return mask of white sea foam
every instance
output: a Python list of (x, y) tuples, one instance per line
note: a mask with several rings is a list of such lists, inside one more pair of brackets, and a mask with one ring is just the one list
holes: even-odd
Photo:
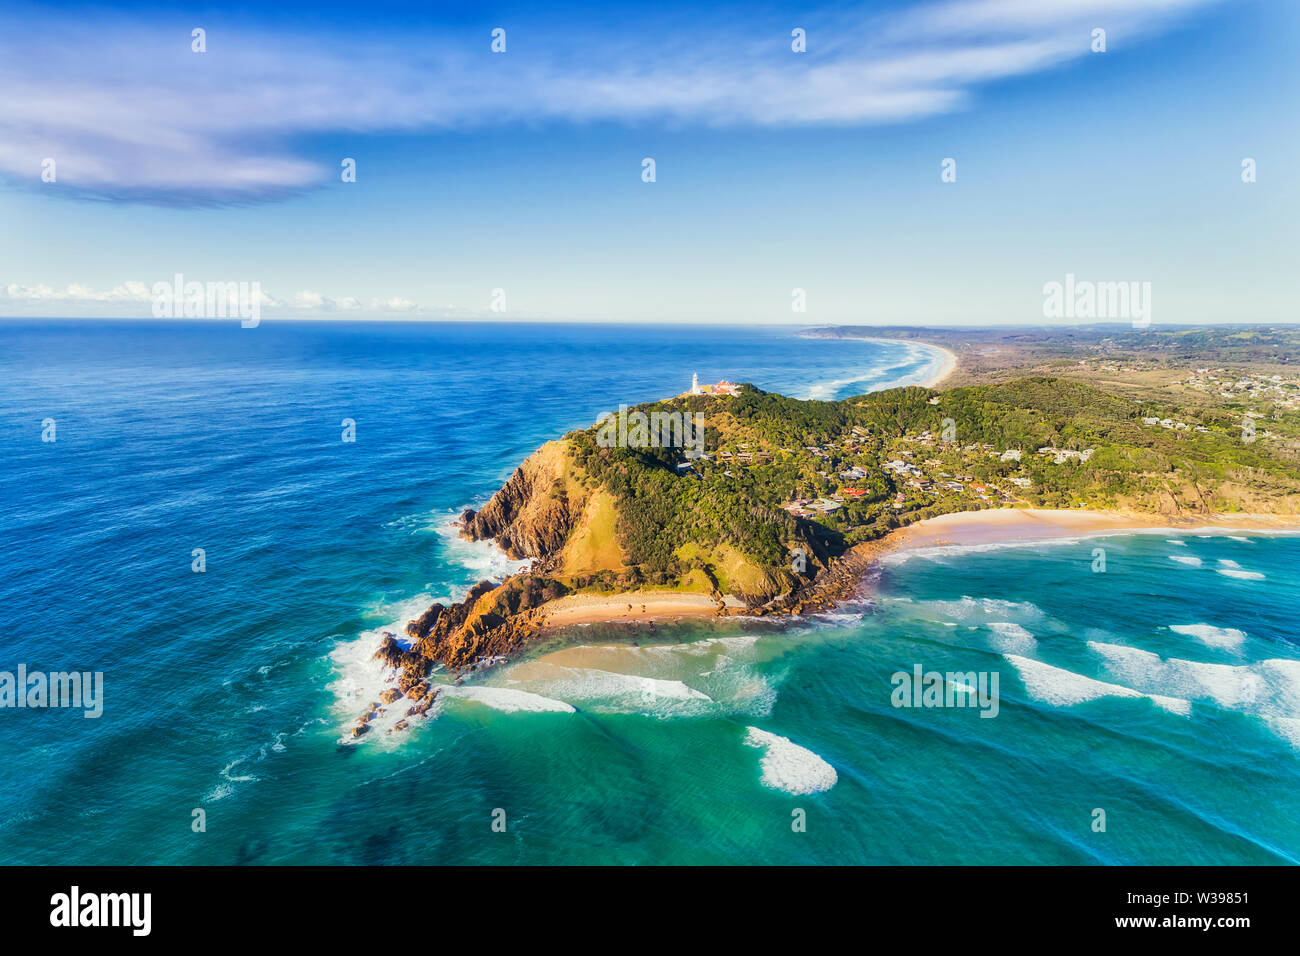
[(235, 784), (253, 782), (258, 779), (254, 774), (237, 774), (232, 773), (237, 767), (246, 762), (248, 758), (246, 756), (237, 758), (226, 765), (219, 772), (224, 781), (217, 784), (202, 798), (202, 802), (207, 803), (223, 799), (235, 792)]
[(1245, 580), (1264, 580), (1266, 576), (1260, 572), (1237, 569), (1225, 568), (1216, 569), (1219, 574), (1236, 579)]
[(1223, 707), (1234, 707), (1240, 705), (1243, 693), (1242, 679), (1246, 671), (1244, 667), (1176, 660), (1163, 661), (1158, 654), (1142, 649), (1099, 642), (1089, 642), (1088, 647), (1103, 657), (1108, 670), (1119, 679), (1138, 687), (1189, 698), (1211, 699)]
[[(901, 360), (889, 365), (872, 367), (856, 375), (809, 385), (802, 397), (809, 400), (831, 400), (848, 385), (871, 382), (868, 392), (931, 381), (941, 371), (948, 360), (948, 356), (937, 348), (924, 343), (862, 337), (855, 337), (855, 341), (870, 341), (904, 347), (905, 353)], [(913, 369), (908, 373), (901, 375), (892, 374), (904, 369)], [(913, 368), (922, 359), (927, 363), (919, 368)]]
[(237, 775), (231, 773), (234, 769), (247, 761), (248, 757), (241, 757), (225, 765), (220, 772), (225, 779), (231, 782), (250, 782), (258, 779), (255, 775), (246, 773)]
[(770, 717), (778, 697), (778, 686), (781, 676), (762, 673), (749, 666), (723, 656), (714, 665), (712, 670), (699, 675), (699, 681), (719, 707), (729, 713), (751, 717)]
[(828, 625), (843, 627), (855, 626), (861, 624), (866, 615), (860, 612), (840, 611), (822, 612), (813, 615), (818, 623)]
[[(403, 698), (379, 710), (370, 722), (371, 731), (363, 738), (351, 738), (350, 727), (384, 691), (396, 685), (397, 672), (373, 656), (387, 633), (392, 633), (402, 646), (409, 647), (412, 643), (405, 631), (406, 623), (424, 612), (433, 603), (454, 604), (455, 597), (424, 594), (370, 609), (371, 613), (390, 622), (384, 625), (361, 632), (356, 639), (341, 642), (328, 654), (335, 678), (326, 686), (335, 696), (333, 711), (340, 724), (346, 727), (340, 742), (351, 743), (383, 736), (400, 720), (404, 719), (411, 702)], [(425, 716), (434, 717), (438, 711), (434, 706)]]
[(505, 713), (574, 713), (576, 709), (570, 703), (515, 689), (486, 686), (444, 686), (440, 692), (440, 698), (462, 699), (472, 701)]
[(1228, 577), (1245, 580), (1262, 580), (1266, 577), (1263, 573), (1241, 569), (1240, 563), (1227, 559), (1219, 559), (1217, 572)]
[(1300, 749), (1300, 718), (1284, 717), (1267, 718), (1267, 723), (1274, 733), (1298, 749)]
[(747, 727), (745, 745), (764, 750), (760, 762), (762, 783), (767, 787), (798, 795), (810, 794), (828, 790), (837, 783), (838, 777), (834, 768), (817, 754), (792, 742), (787, 738), (752, 727)]
[(1045, 616), (1042, 610), (1032, 603), (990, 598), (978, 598), (966, 595), (957, 600), (937, 600), (916, 602), (906, 599), (891, 599), (885, 602), (891, 606), (914, 606), (918, 616), (937, 621), (953, 621), (966, 624), (990, 626), (996, 622), (1005, 623), (1011, 621), (1024, 624), (1035, 624), (1043, 621)]
[(1286, 723), (1273, 725), (1273, 718), (1300, 719), (1300, 661), (1285, 659), (1270, 659), (1242, 665), (1226, 665), (1173, 658), (1163, 659), (1151, 652), (1134, 648), (1100, 643), (1090, 643), (1089, 647), (1104, 658), (1107, 669), (1119, 679), (1145, 690), (1170, 694), (1189, 699), (1208, 699), (1223, 708), (1265, 718), (1273, 730), (1292, 726)]
[(1240, 648), (1244, 641), (1246, 636), (1244, 632), (1235, 628), (1219, 627), (1203, 623), (1186, 625), (1171, 625), (1169, 629), (1173, 632), (1195, 638), (1207, 646), (1216, 648), (1235, 649)]
[(440, 522), (433, 528), (442, 540), (447, 559), (470, 572), (473, 579), (469, 584), (485, 579), (499, 580), (527, 569), (532, 564), (531, 559), (512, 559), (492, 540), (470, 541), (460, 537), (459, 517), (451, 517)]
[(1120, 685), (1101, 681), (1061, 668), (1013, 654), (1008, 654), (1004, 657), (1015, 666), (1028, 693), (1036, 700), (1058, 707), (1071, 706), (1106, 697), (1131, 698), (1147, 698), (1163, 709), (1176, 714), (1186, 716), (1190, 714), (1190, 701), (1160, 694), (1145, 694)]
[(981, 553), (1009, 550), (1028, 549), (1038, 550), (1045, 547), (1077, 545), (1083, 540), (1082, 536), (1066, 536), (1026, 540), (985, 542), (974, 544), (933, 545), (921, 548), (908, 548), (891, 551), (877, 558), (879, 564), (892, 567), (901, 565), (912, 559), (937, 559)]
[(752, 648), (756, 645), (759, 639), (758, 635), (734, 635), (723, 637), (715, 637), (678, 644), (653, 644), (630, 648), (618, 645), (619, 649), (650, 656), (700, 656), (718, 653), (720, 651), (730, 654), (737, 654)]
[(1186, 547), (1187, 545), (1186, 541), (1176, 538), (1169, 538), (1166, 543), (1173, 545)]
[(629, 645), (586, 645), (558, 650), (535, 660), (524, 660), (505, 671), (502, 676), (513, 685), (569, 700), (582, 700), (584, 709), (649, 713), (659, 716), (686, 716), (700, 713), (706, 702), (713, 713), (752, 717), (770, 716), (778, 696), (778, 688), (785, 672), (761, 666), (769, 660), (783, 655), (788, 646), (780, 641), (760, 641), (758, 635), (741, 634), (677, 644)]
[[(1020, 540), (988, 542), (976, 544), (935, 545), (923, 548), (899, 549), (881, 556), (877, 563), (886, 566), (897, 566), (915, 558), (937, 559), (952, 556), (1000, 550), (1030, 548), (1036, 550), (1051, 545), (1077, 545), (1084, 541), (1102, 538), (1147, 535), (1187, 534), (1196, 538), (1225, 537), (1237, 540), (1239, 536), (1227, 536), (1216, 534), (1213, 525), (1202, 528), (1182, 529), (1154, 527), (1139, 528), (1103, 529), (1077, 533), (1071, 536), (1034, 538), (1027, 537)], [(1251, 529), (1251, 535), (1292, 536), (1300, 533), (1294, 529)], [(1170, 556), (1172, 560), (1199, 566), (1202, 561), (1198, 558), (1188, 558), (1181, 556)], [(1172, 544), (1185, 546), (1186, 542), (1179, 538), (1165, 539)], [(1247, 541), (1251, 538), (1240, 538)]]
[(1037, 647), (1037, 642), (1033, 635), (1022, 626), (1013, 622), (990, 622), (987, 627), (994, 632), (995, 636), (992, 643), (998, 650), (1009, 653), (1025, 654), (1033, 651)]
[(681, 681), (618, 673), (592, 668), (541, 664), (528, 669), (529, 679), (521, 682), (546, 696), (579, 703), (585, 709), (600, 713), (641, 713), (662, 718), (703, 715), (718, 710), (712, 698)]
[(1172, 713), (1182, 716), (1190, 716), (1191, 710), (1191, 702), (1185, 699), (1161, 695), (1145, 695), (1158, 706)]
[(1201, 557), (1186, 555), (1169, 555), (1170, 559), (1176, 562), (1191, 566), (1199, 567), (1203, 563)]

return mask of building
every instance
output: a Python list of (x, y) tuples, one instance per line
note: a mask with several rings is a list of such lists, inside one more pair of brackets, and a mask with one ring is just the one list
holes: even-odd
[(739, 395), (739, 385), (725, 380), (720, 381), (714, 384), (701, 385), (697, 372), (692, 378), (692, 386), (689, 394), (696, 395), (730, 396), (734, 397)]

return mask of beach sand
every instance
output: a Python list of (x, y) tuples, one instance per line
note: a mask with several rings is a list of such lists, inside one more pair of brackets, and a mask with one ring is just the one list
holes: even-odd
[(1030, 509), (1006, 508), (956, 513), (928, 519), (892, 533), (885, 540), (886, 550), (958, 545), (962, 546), (1040, 540), (1079, 535), (1091, 535), (1150, 529), (1168, 529), (1184, 532), (1223, 530), (1300, 530), (1300, 516), (1233, 514), (1173, 516), (1137, 512), (1076, 509)]
[(956, 368), (958, 360), (956, 354), (946, 348), (928, 343), (923, 343), (930, 347), (936, 349), (944, 354), (944, 362), (934, 376), (920, 384), (924, 387), (934, 388), (951, 375)]
[(546, 628), (576, 624), (614, 622), (636, 622), (686, 616), (720, 616), (744, 609), (744, 603), (729, 595), (723, 603), (706, 594), (665, 591), (636, 591), (616, 595), (584, 594), (570, 595), (548, 603), (542, 607)]

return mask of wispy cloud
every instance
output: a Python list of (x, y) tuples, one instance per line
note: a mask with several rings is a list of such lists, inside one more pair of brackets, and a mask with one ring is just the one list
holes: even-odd
[(488, 52), (488, 37), (306, 35), (251, 25), (210, 30), (205, 54), (191, 53), (189, 27), (173, 16), (116, 15), (72, 25), (60, 14), (33, 9), (0, 25), (0, 174), (39, 186), (43, 160), (54, 159), (58, 187), (81, 196), (190, 203), (255, 201), (317, 186), (338, 175), (338, 167), (309, 159), (300, 144), (305, 137), (324, 134), (418, 132), (522, 123), (604, 120), (776, 126), (898, 122), (962, 109), (983, 83), (1044, 71), (1089, 54), (1091, 28), (1103, 26), (1113, 39), (1134, 40), (1213, 0), (948, 0), (911, 6), (886, 16), (810, 15), (796, 23), (809, 29), (808, 54), (791, 54), (788, 33), (702, 30), (695, 36), (577, 35), (569, 23), (547, 35), (534, 27), (502, 56)]
[[(47, 315), (54, 311), (67, 316), (149, 317), (154, 299), (152, 283), (130, 280), (108, 288), (95, 288), (78, 282), (58, 288), (47, 284), (26, 285), (15, 283), (0, 285), (0, 315)], [(450, 306), (429, 308), (402, 296), (330, 297), (311, 290), (302, 290), (282, 298), (264, 291), (260, 293), (259, 305), (269, 316), (282, 318), (309, 317), (345, 313), (358, 317), (471, 318), (487, 313)], [(159, 281), (170, 285), (171, 276)]]

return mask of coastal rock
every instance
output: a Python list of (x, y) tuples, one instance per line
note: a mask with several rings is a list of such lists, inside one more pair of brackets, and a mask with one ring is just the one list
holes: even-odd
[(408, 635), (418, 641), (427, 636), (434, 627), (446, 608), (442, 603), (434, 603), (419, 617), (407, 623), (405, 629)]
[(400, 646), (392, 634), (386, 634), (372, 658), (381, 660), (390, 667), (400, 669), (407, 664), (412, 654)]
[(386, 704), (390, 704), (399, 699), (403, 696), (402, 692), (395, 688), (388, 688), (380, 696), (381, 703)]
[(430, 693), (408, 709), (405, 716), (412, 717), (423, 716), (428, 710), (438, 696), (438, 691), (435, 689)]
[(520, 465), (501, 489), (478, 511), (466, 511), (462, 517), (462, 535), (470, 540), (494, 539), (512, 559), (543, 558), (554, 554), (563, 548), (583, 512), (587, 497), (580, 486), (570, 487), (565, 478), (569, 465), (564, 442), (549, 442)]
[[(385, 638), (375, 656), (399, 671), (397, 683), (402, 693), (417, 700), (428, 691), (427, 677), (433, 665), (439, 661), (452, 669), (475, 665), (482, 660), (494, 662), (503, 658), (536, 630), (531, 610), (568, 593), (566, 588), (554, 579), (528, 574), (513, 576), (502, 583), (483, 581), (474, 586), (462, 601), (437, 611), (431, 626), (410, 651), (404, 651), (392, 638)], [(412, 621), (407, 632), (422, 628)]]

